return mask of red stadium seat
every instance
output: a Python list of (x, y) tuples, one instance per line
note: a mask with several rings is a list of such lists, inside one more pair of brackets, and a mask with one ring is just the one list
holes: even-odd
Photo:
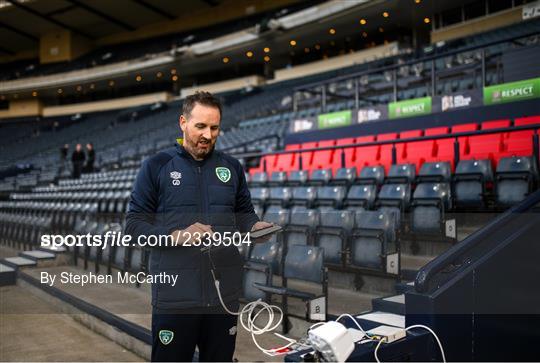
[[(315, 151), (313, 155), (313, 159), (311, 169), (322, 169), (331, 168), (333, 164), (333, 160), (337, 154), (339, 157), (341, 153), (336, 153), (336, 150), (323, 150), (319, 151)], [(318, 143), (318, 147), (330, 147), (336, 145), (336, 140), (325, 140)]]
[[(355, 148), (355, 156), (354, 161), (352, 166), (356, 167), (359, 173), (365, 165), (375, 165), (378, 163), (380, 147), (377, 145), (372, 146), (363, 146)], [(375, 142), (375, 136), (365, 136), (356, 138), (356, 144), (371, 142)]]
[[(343, 149), (345, 153), (345, 167), (350, 167), (354, 166), (355, 147), (351, 147), (349, 148)], [(335, 176), (337, 169), (342, 168), (341, 159), (341, 149), (337, 149), (334, 155), (332, 163), (332, 169)], [(347, 145), (356, 143), (354, 138), (343, 138), (336, 140), (336, 145)]]
[(450, 132), (449, 127), (434, 127), (436, 128), (431, 128), (425, 129), (424, 135), (427, 136), (436, 136), (440, 135), (449, 134)]
[[(535, 130), (524, 130), (520, 131), (510, 132), (505, 143), (505, 149), (503, 153), (503, 157), (518, 156), (530, 156), (534, 154), (533, 147), (533, 135), (535, 134)], [(515, 120), (514, 125), (519, 126), (533, 125), (537, 124), (540, 128), (540, 116), (519, 118)]]
[[(291, 153), (289, 154), (279, 154), (276, 159), (275, 166), (272, 171), (284, 171), (288, 172), (292, 170), (298, 170), (298, 153)], [(285, 150), (300, 150), (300, 144), (290, 144), (285, 147)]]
[[(314, 151), (310, 151), (308, 152), (304, 152), (300, 153), (302, 160), (302, 169), (305, 170), (311, 170), (315, 168), (312, 166), (313, 162)], [(310, 149), (317, 148), (318, 146), (318, 142), (307, 142), (300, 145), (302, 150), (306, 149)], [(293, 170), (296, 170), (300, 167), (297, 167)]]
[[(470, 123), (466, 124), (462, 124), (453, 126), (451, 130), (452, 134), (467, 132), (473, 132), (479, 130), (479, 125), (475, 123)], [(459, 152), (460, 154), (460, 159), (467, 159), (469, 154), (470, 149), (469, 151), (468, 137), (460, 137), (458, 138), (460, 150)]]
[[(386, 174), (388, 173), (390, 168), (392, 164), (392, 144), (387, 144), (383, 145), (380, 145), (379, 164), (383, 165), (385, 169)], [(385, 141), (394, 140), (398, 139), (398, 133), (388, 133), (386, 134), (382, 134), (377, 136), (377, 141)]]
[[(469, 153), (464, 155), (464, 159), (468, 159), (472, 158), (479, 159), (490, 159), (495, 167), (501, 157), (504, 150), (504, 144), (503, 142), (506, 138), (508, 133), (499, 133), (495, 134), (472, 136), (468, 138), (469, 149)], [(510, 120), (495, 120), (497, 121), (482, 122), (482, 130), (496, 129), (501, 128), (510, 127)]]

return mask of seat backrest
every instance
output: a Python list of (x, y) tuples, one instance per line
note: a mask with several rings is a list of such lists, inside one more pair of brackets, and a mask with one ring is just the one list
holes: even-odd
[(318, 210), (312, 209), (307, 209), (301, 206), (293, 207), (291, 211), (290, 220), (290, 225), (303, 226), (313, 228), (320, 224), (320, 214)]
[(284, 187), (281, 186), (277, 187), (270, 187), (269, 198), (268, 198), (270, 202), (276, 202), (280, 204), (287, 204), (290, 200), (292, 196), (292, 192), (290, 188), (288, 187)]
[(309, 179), (310, 184), (317, 185), (324, 185), (328, 183), (332, 177), (332, 170), (330, 169), (319, 169), (313, 171), (310, 178)]
[(267, 188), (263, 188), (257, 187), (259, 188), (250, 188), (251, 199), (254, 200), (259, 201), (263, 203), (268, 199), (269, 195), (269, 189)]
[(282, 208), (276, 205), (270, 205), (265, 213), (263, 220), (268, 222), (277, 224), (281, 226), (285, 226), (289, 223), (290, 217), (290, 210)]
[(380, 165), (376, 166), (367, 166), (362, 169), (358, 178), (359, 181), (363, 183), (375, 184), (377, 185), (381, 184), (384, 180), (384, 167)]
[(446, 182), (450, 181), (451, 175), (451, 167), (449, 162), (425, 162), (422, 166), (418, 175), (418, 181), (442, 181)]
[(346, 194), (346, 186), (323, 186), (321, 187), (317, 187), (317, 201), (321, 204), (328, 204), (329, 201), (336, 206), (340, 206), (344, 199)]
[(321, 217), (320, 226), (322, 227), (337, 228), (341, 228), (346, 231), (350, 231), (354, 226), (354, 220), (355, 212), (347, 210), (324, 210), (320, 212)]
[(264, 185), (268, 181), (268, 177), (266, 172), (256, 172), (251, 179), (251, 184), (254, 185)]
[(471, 159), (469, 160), (460, 160), (456, 167), (455, 174), (456, 179), (464, 177), (476, 177), (481, 180), (485, 182), (489, 182), (493, 181), (493, 172), (490, 160), (485, 159), (477, 160)]
[(357, 171), (356, 167), (352, 167), (350, 168), (339, 168), (336, 172), (335, 176), (331, 182), (337, 184), (349, 184), (353, 182), (356, 177)]
[(315, 200), (317, 196), (317, 191), (315, 187), (305, 187), (299, 186), (301, 187), (294, 187), (292, 195), (292, 203), (299, 205), (311, 205)]
[(352, 185), (347, 193), (346, 202), (347, 206), (354, 205), (363, 205), (368, 209), (372, 207), (376, 197), (377, 190), (375, 185)]
[(324, 250), (321, 248), (313, 246), (291, 245), (285, 258), (284, 277), (289, 278), (314, 282), (322, 283), (324, 278), (323, 266), (324, 254)]
[(501, 158), (497, 166), (497, 174), (508, 173), (526, 173), (530, 174), (536, 178), (538, 176), (538, 172), (533, 157), (518, 157), (514, 156), (510, 157)]
[(449, 203), (450, 195), (450, 187), (448, 183), (422, 183), (418, 184), (414, 192), (413, 200), (418, 201), (418, 200), (431, 201), (440, 201), (447, 208)]
[(291, 185), (301, 185), (305, 184), (308, 178), (308, 172), (305, 170), (296, 170), (291, 172), (288, 179), (288, 183)]
[(277, 185), (283, 185), (287, 180), (287, 173), (283, 171), (275, 171), (271, 174), (270, 181), (268, 181), (272, 184)]
[(410, 201), (411, 193), (411, 189), (410, 184), (384, 184), (381, 189), (378, 195), (378, 200), (380, 205), (397, 205), (403, 208), (408, 208)]
[(416, 168), (414, 164), (393, 164), (390, 169), (386, 181), (389, 182), (412, 183), (416, 176)]
[(394, 242), (395, 236), (394, 230), (395, 228), (394, 221), (394, 217), (389, 213), (385, 211), (361, 211), (355, 214), (355, 222), (356, 230), (361, 232), (363, 231), (368, 233), (375, 231), (380, 231), (384, 232), (384, 236), (387, 242)]

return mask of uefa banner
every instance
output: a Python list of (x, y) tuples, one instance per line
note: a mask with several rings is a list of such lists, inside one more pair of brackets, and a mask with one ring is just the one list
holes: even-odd
[(432, 102), (432, 113), (441, 112), (452, 111), (464, 108), (473, 107), (482, 105), (482, 93), (478, 90), (468, 90), (460, 92), (438, 96), (433, 97)]
[(375, 121), (384, 120), (388, 119), (388, 105), (374, 105), (376, 106), (365, 107), (358, 110), (357, 116), (357, 123), (362, 123), (370, 121)]
[(319, 129), (325, 129), (339, 127), (348, 126), (352, 124), (352, 113), (351, 109), (346, 111), (341, 111), (324, 114), (318, 115), (317, 124)]
[(424, 97), (420, 98), (403, 101), (393, 102), (388, 105), (388, 113), (389, 119), (394, 119), (398, 118), (418, 116), (428, 114), (430, 114), (432, 110), (432, 97)]
[(527, 80), (514, 82), (485, 87), (483, 94), (484, 105), (488, 105), (512, 102), (531, 99), (540, 97), (540, 77)]

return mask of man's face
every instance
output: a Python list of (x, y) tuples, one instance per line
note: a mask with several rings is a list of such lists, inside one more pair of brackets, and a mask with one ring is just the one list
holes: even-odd
[(214, 148), (220, 129), (220, 114), (219, 109), (203, 105), (196, 103), (192, 110), (188, 120), (184, 115), (180, 115), (180, 126), (183, 132), (184, 137), (183, 146), (196, 160), (202, 160)]

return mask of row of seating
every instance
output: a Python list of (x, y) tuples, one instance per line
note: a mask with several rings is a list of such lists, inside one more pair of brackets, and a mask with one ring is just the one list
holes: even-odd
[(439, 215), (446, 211), (454, 209), (473, 209), (506, 208), (522, 200), (537, 187), (539, 176), (535, 159), (531, 157), (513, 157), (501, 159), (494, 174), (489, 160), (463, 160), (458, 163), (455, 173), (451, 174), (451, 168), (448, 162), (429, 162), (423, 164), (418, 175), (415, 175), (415, 168), (413, 164), (393, 165), (386, 178), (382, 167), (365, 167), (358, 176), (354, 168), (340, 168), (333, 179), (331, 169), (314, 171), (311, 178), (307, 180), (307, 171), (299, 171), (291, 172), (291, 177), (288, 181), (284, 172), (274, 172), (267, 182), (266, 174), (256, 173), (252, 179), (250, 188), (252, 199), (259, 213), (269, 205), (278, 205), (286, 208), (299, 205), (310, 208), (365, 209), (382, 208), (391, 209), (399, 216), (408, 211), (410, 206), (417, 207), (421, 204), (426, 204), (428, 200), (436, 201), (440, 211)]
[[(509, 120), (501, 120), (489, 121), (478, 124), (474, 123), (464, 124), (448, 127), (438, 127), (421, 130), (412, 130), (399, 133), (391, 133), (321, 141), (287, 145), (285, 150), (290, 151), (299, 150), (295, 153), (267, 155), (262, 157), (259, 167), (250, 169), (250, 174), (263, 171), (270, 173), (275, 171), (312, 170), (330, 168), (335, 172), (342, 167), (355, 167), (359, 170), (368, 165), (382, 165), (387, 173), (393, 163), (392, 152), (393, 144), (349, 147), (350, 148), (303, 152), (300, 150), (346, 145), (424, 137), (425, 141), (404, 142), (395, 144), (396, 152), (396, 163), (413, 163), (418, 171), (424, 162), (445, 161), (449, 162), (453, 171), (455, 166), (455, 145), (456, 138), (451, 134), (489, 130), (519, 126), (540, 125), (540, 115), (515, 119), (513, 123)], [(533, 138), (537, 130), (518, 130), (482, 135), (458, 137), (460, 159), (489, 159), (494, 167), (501, 158), (513, 156), (531, 156), (535, 154), (533, 147)], [(449, 137), (435, 140), (428, 138), (447, 134)], [(342, 152), (344, 156), (344, 166), (342, 162)], [(300, 158), (303, 162), (300, 169)]]

